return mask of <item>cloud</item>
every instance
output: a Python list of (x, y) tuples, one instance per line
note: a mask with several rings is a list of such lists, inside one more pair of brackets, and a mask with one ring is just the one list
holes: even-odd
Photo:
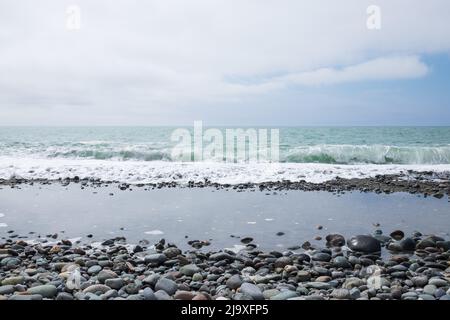
[(315, 70), (306, 72), (294, 73), (276, 77), (256, 85), (239, 86), (243, 92), (246, 88), (248, 92), (262, 92), (270, 90), (275, 90), (292, 85), (311, 86), (318, 86), (375, 80), (379, 81), (384, 80), (413, 79), (425, 76), (429, 71), (428, 66), (419, 60), (419, 56), (405, 56), (403, 57), (393, 57), (379, 58), (358, 64), (353, 65), (340, 68), (322, 68)]
[[(306, 2), (294, 0), (269, 1), (247, 0), (155, 0), (151, 1), (119, 0), (112, 3), (106, 0), (51, 1), (2, 0), (0, 6), (0, 123), (16, 122), (22, 119), (32, 122), (47, 112), (47, 117), (80, 119), (80, 110), (85, 111), (90, 118), (102, 121), (106, 113), (113, 119), (163, 119), (198, 105), (212, 106), (239, 101), (249, 96), (270, 95), (283, 90), (287, 87), (334, 86), (343, 83), (400, 79), (412, 79), (426, 75), (429, 69), (419, 58), (425, 54), (450, 52), (450, 21), (448, 15), (450, 4), (447, 0), (432, 0), (425, 3), (421, 0), (377, 1), (382, 11), (382, 30), (372, 31), (366, 28), (367, 8), (373, 1), (359, 0)], [(66, 8), (75, 3), (81, 8), (81, 31), (66, 30)]]

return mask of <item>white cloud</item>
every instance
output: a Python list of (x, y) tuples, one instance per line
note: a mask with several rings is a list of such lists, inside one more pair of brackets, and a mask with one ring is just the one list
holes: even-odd
[[(43, 114), (45, 109), (53, 108), (53, 115), (78, 117), (80, 108), (89, 113), (90, 117), (101, 119), (106, 110), (114, 119), (124, 116), (124, 105), (129, 117), (165, 118), (170, 108), (188, 108), (192, 105), (214, 105), (219, 102), (231, 102), (254, 94), (270, 94), (287, 86), (333, 85), (349, 82), (415, 78), (426, 75), (428, 68), (420, 59), (422, 54), (450, 52), (450, 3), (446, 0), (432, 0), (425, 3), (420, 0), (377, 0), (382, 12), (382, 25), (380, 31), (371, 31), (366, 28), (366, 9), (373, 1), (359, 0), (306, 2), (294, 0), (245, 0), (155, 0), (151, 1), (119, 0), (113, 3), (105, 0), (52, 1), (2, 0), (0, 4), (0, 110), (3, 114), (1, 123)], [(81, 9), (82, 29), (73, 33), (65, 29), (66, 7), (76, 3)], [(40, 109), (34, 114), (22, 111), (24, 107)], [(240, 82), (229, 79), (246, 79)]]
[(248, 92), (263, 92), (269, 90), (276, 90), (291, 85), (314, 86), (338, 84), (352, 82), (357, 82), (375, 80), (384, 80), (411, 79), (424, 76), (429, 72), (429, 68), (416, 56), (403, 56), (401, 57), (393, 57), (379, 58), (358, 64), (353, 65), (340, 68), (322, 68), (315, 70), (306, 72), (294, 73), (273, 78), (256, 85), (238, 86), (244, 92), (246, 87)]

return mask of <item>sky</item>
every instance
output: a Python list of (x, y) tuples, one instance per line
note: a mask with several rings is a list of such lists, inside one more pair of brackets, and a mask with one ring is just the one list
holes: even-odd
[(349, 125), (450, 125), (450, 0), (321, 0), (311, 1), (289, 0), (118, 0), (113, 2), (106, 0), (0, 0), (0, 125), (188, 125), (200, 119), (206, 125), (304, 125), (308, 126)]

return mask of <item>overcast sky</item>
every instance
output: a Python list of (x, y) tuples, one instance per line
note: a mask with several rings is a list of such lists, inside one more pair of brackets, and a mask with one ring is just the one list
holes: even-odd
[[(170, 125), (191, 124), (195, 120), (202, 120), (207, 125), (450, 125), (450, 0), (343, 0), (339, 1), (263, 0), (117, 0), (71, 0), (0, 0), (0, 125)], [(381, 10), (381, 30), (367, 29), (367, 6), (377, 4)], [(72, 30), (74, 13), (66, 8), (75, 4), (80, 10), (80, 30)]]

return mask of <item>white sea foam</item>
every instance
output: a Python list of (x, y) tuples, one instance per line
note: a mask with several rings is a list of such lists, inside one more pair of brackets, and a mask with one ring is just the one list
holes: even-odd
[(0, 179), (20, 178), (27, 179), (47, 179), (52, 180), (76, 177), (98, 179), (102, 181), (114, 181), (134, 184), (145, 183), (177, 182), (184, 185), (190, 181), (197, 182), (203, 182), (207, 180), (212, 183), (229, 184), (271, 182), (287, 180), (294, 181), (304, 180), (308, 182), (319, 183), (337, 178), (365, 178), (380, 175), (405, 173), (409, 170), (419, 171), (450, 172), (450, 164), (430, 165), (376, 165), (372, 164), (356, 165), (345, 165), (306, 163), (282, 163), (270, 164), (258, 163), (244, 164), (201, 162), (192, 162), (188, 163), (157, 161), (146, 162), (138, 161), (85, 160), (65, 159), (36, 159), (0, 157)]
[(7, 227), (9, 226), (5, 223), (0, 223), (0, 227)]
[(149, 231), (146, 231), (145, 234), (150, 235), (160, 235), (164, 234), (164, 232), (160, 230), (153, 230)]

